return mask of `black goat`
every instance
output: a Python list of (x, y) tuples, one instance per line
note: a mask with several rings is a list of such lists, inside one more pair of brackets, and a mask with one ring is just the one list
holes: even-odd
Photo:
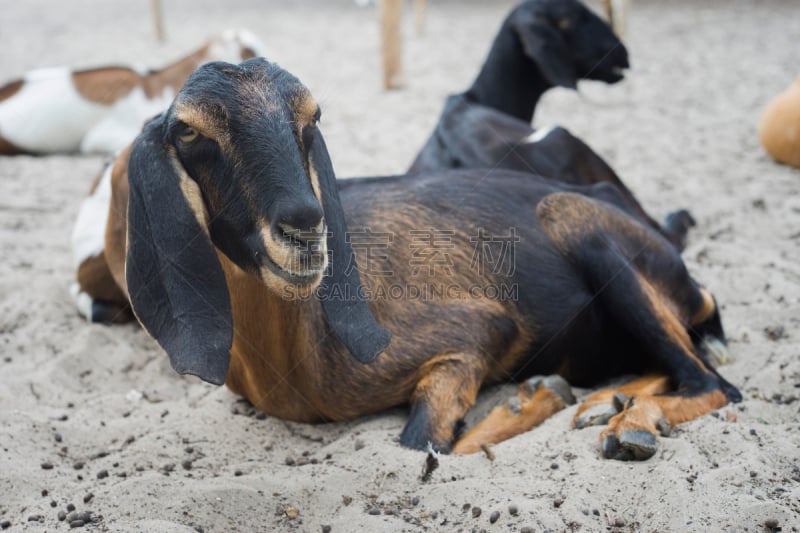
[(647, 213), (611, 168), (583, 142), (561, 127), (535, 131), (529, 126), (537, 104), (544, 91), (556, 86), (576, 89), (578, 79), (590, 79), (614, 83), (623, 78), (623, 70), (629, 66), (626, 48), (603, 21), (576, 0), (528, 0), (514, 9), (504, 22), (476, 80), (467, 92), (449, 97), (435, 129), (409, 169), (410, 173), (445, 168), (504, 168), (533, 173), (568, 183), (587, 185), (603, 182), (612, 184), (620, 190), (631, 210), (644, 222), (656, 229), (682, 250), (687, 229), (695, 223), (687, 211), (672, 213), (663, 228)]

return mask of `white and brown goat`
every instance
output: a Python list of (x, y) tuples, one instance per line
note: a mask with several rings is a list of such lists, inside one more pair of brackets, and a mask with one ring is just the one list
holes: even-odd
[[(114, 284), (118, 308), (129, 304), (139, 321), (166, 351), (175, 370), (228, 386), (271, 416), (302, 422), (348, 419), (408, 403), (411, 415), (400, 439), (404, 446), (469, 453), (532, 428), (573, 400), (567, 382), (587, 386), (626, 372), (645, 375), (619, 391), (600, 391), (577, 411), (575, 425), (609, 424), (601, 439), (606, 457), (641, 460), (655, 453), (657, 433), (740, 398), (738, 391), (714, 371), (707, 358), (707, 344), (725, 340), (713, 297), (691, 278), (675, 248), (625, 210), (592, 197), (613, 195), (607, 184), (587, 188), (566, 185), (511, 171), (439, 171), (408, 176), (337, 181), (318, 124), (320, 110), (309, 92), (294, 76), (261, 58), (239, 64), (206, 64), (190, 77), (169, 110), (148, 124), (131, 149), (119, 155), (109, 175), (108, 215), (101, 256), (88, 272), (77, 272), (87, 299), (100, 299), (92, 285)], [(462, 419), (482, 386), (508, 380), (522, 381), (517, 399), (495, 410), (461, 437)]]
[(0, 87), (0, 155), (68, 153), (115, 153), (133, 141), (146, 119), (167, 108), (189, 75), (205, 62), (220, 60), (236, 62), (261, 55), (263, 46), (251, 32), (229, 30), (210, 39), (199, 49), (167, 67), (157, 70), (138, 70), (130, 67), (114, 66), (75, 71), (65, 67), (39, 69), (29, 72), (22, 78)]

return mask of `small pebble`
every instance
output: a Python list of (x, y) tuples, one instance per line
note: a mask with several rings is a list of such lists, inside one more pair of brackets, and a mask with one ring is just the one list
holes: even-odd
[(41, 494), (44, 497), (48, 496), (49, 493), (47, 489), (42, 489)]
[(58, 504), (57, 503), (55, 500), (51, 500), (50, 503), (51, 508), (53, 508), (57, 507)]
[(498, 520), (500, 516), (500, 512), (499, 511), (495, 511), (490, 515), (489, 521), (493, 524)]
[(758, 475), (759, 474), (755, 471), (750, 471), (750, 473), (749, 473), (751, 478), (756, 478)]
[(625, 526), (625, 521), (621, 518), (618, 517), (614, 519), (612, 525), (615, 527), (620, 527), (620, 528)]
[(587, 509), (582, 509), (581, 511), (584, 515), (588, 516), (589, 514), (589, 510)]
[(299, 515), (299, 510), (296, 508), (291, 506), (287, 508), (286, 508), (285, 512), (287, 517), (292, 520), (296, 519)]
[(70, 522), (70, 528), (76, 528), (83, 527), (86, 523), (82, 520), (74, 520)]
[(520, 529), (520, 533), (534, 533), (534, 529), (530, 527), (523, 527)]
[(62, 510), (58, 512), (57, 516), (59, 521), (64, 521), (67, 513), (64, 511)]
[(508, 507), (508, 509), (509, 513), (513, 516), (517, 516), (519, 510), (517, 506), (518, 505), (513, 504)]
[(75, 511), (76, 508), (74, 504), (70, 503), (66, 505), (66, 508), (67, 512), (71, 512)]
[(45, 470), (49, 470), (53, 469), (53, 465), (52, 464), (48, 462), (41, 463), (41, 468)]
[(293, 466), (297, 463), (296, 462), (292, 457), (287, 457), (285, 460), (285, 464), (288, 466)]
[(596, 516), (600, 516), (600, 514), (599, 510), (595, 509), (593, 509), (592, 512), (592, 514)]
[(84, 496), (83, 501), (84, 503), (88, 503), (92, 500), (94, 496), (92, 493), (89, 493)]
[(728, 410), (726, 413), (726, 420), (729, 422), (733, 423), (737, 422), (737, 414), (732, 410)]
[(73, 468), (76, 470), (82, 470), (85, 464), (83, 461), (78, 461), (73, 464)]
[(564, 501), (564, 500), (560, 498), (555, 500), (554, 499), (553, 504), (554, 508), (560, 508)]
[(417, 506), (419, 504), (420, 500), (421, 499), (417, 496), (415, 496), (411, 499), (411, 503), (413, 506)]
[(234, 476), (239, 477), (243, 475), (243, 472), (241, 470), (237, 470), (234, 472)]
[(107, 470), (103, 469), (104, 470), (100, 470), (97, 474), (97, 478), (99, 479), (103, 479), (108, 477), (108, 475), (109, 475)]
[(191, 470), (192, 468), (192, 461), (188, 459), (184, 460), (183, 460), (181, 464), (182, 468), (186, 470)]
[(345, 506), (349, 506), (352, 502), (353, 498), (349, 496), (343, 494), (342, 499)]
[(462, 509), (465, 513), (467, 511), (471, 508), (471, 504), (469, 503), (465, 503), (464, 505), (463, 503)]
[(480, 507), (474, 506), (471, 511), (472, 515), (473, 518), (477, 518), (481, 515), (482, 511)]
[(550, 468), (554, 470), (559, 468), (559, 467), (558, 463), (552, 463), (550, 466)]
[(380, 509), (378, 508), (371, 508), (370, 510), (369, 508), (368, 514), (373, 515), (380, 515), (381, 513)]
[(194, 452), (194, 448), (190, 446), (188, 447), (186, 447), (184, 451), (188, 454), (192, 454)]
[(7, 529), (11, 526), (11, 522), (8, 520), (4, 520), (0, 522), (0, 528), (3, 529)]
[(39, 515), (32, 515), (27, 518), (28, 522), (39, 522), (44, 520), (43, 516)]
[(770, 529), (776, 529), (779, 527), (779, 523), (777, 519), (775, 518), (770, 518), (765, 521), (765, 526)]
[(363, 441), (364, 440), (358, 439), (355, 441), (354, 448), (357, 451), (363, 449), (365, 446), (365, 442)]
[(751, 436), (757, 436), (757, 433), (755, 429), (750, 429), (749, 433), (750, 433)]
[(322, 525), (321, 529), (322, 531), (322, 533), (329, 533), (332, 531), (332, 527), (329, 525)]

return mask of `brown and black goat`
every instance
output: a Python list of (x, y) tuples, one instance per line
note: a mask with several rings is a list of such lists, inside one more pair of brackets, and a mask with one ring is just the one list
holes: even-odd
[[(236, 65), (209, 63), (192, 75), (168, 111), (148, 124), (129, 152), (120, 154), (110, 174), (110, 206), (103, 249), (88, 278), (81, 265), (78, 275), (85, 298), (99, 299), (92, 284), (116, 290), (115, 306), (130, 304), (139, 321), (167, 352), (175, 370), (230, 387), (269, 415), (301, 422), (344, 420), (408, 403), (411, 416), (400, 438), (404, 446), (467, 453), (524, 432), (573, 401), (568, 382), (588, 387), (625, 372), (647, 376), (620, 390), (595, 393), (576, 413), (576, 426), (608, 423), (601, 444), (606, 457), (641, 460), (655, 453), (657, 433), (740, 398), (737, 390), (717, 374), (707, 359), (707, 345), (725, 341), (713, 297), (691, 278), (674, 246), (630, 215), (620, 196), (616, 206), (591, 197), (611, 198), (615, 190), (603, 184), (587, 189), (506, 171), (455, 170), (397, 177), (337, 181), (318, 124), (320, 110), (307, 89), (294, 76), (259, 58)], [(517, 399), (495, 410), (462, 436), (461, 421), (484, 385), (511, 380), (522, 382)]]
[(623, 78), (623, 70), (629, 66), (627, 50), (606, 23), (576, 0), (529, 0), (517, 6), (505, 20), (475, 81), (466, 93), (449, 96), (434, 131), (409, 169), (411, 173), (448, 168), (503, 168), (532, 173), (568, 183), (586, 185), (604, 182), (616, 186), (633, 212), (644, 222), (658, 230), (679, 248), (683, 248), (688, 229), (695, 222), (685, 209), (669, 214), (664, 228), (647, 214), (633, 195), (606, 162), (584, 143), (561, 127), (533, 130), (530, 125), (537, 103), (544, 92), (555, 86), (575, 89), (580, 78), (615, 83)]

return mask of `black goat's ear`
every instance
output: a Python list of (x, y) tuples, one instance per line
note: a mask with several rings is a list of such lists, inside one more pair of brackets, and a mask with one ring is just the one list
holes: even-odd
[(560, 31), (545, 19), (539, 18), (532, 19), (527, 17), (514, 23), (514, 28), (517, 33), (527, 56), (537, 64), (548, 81), (554, 85), (572, 89), (577, 89), (577, 78), (572, 56)]
[(358, 361), (365, 363), (371, 362), (386, 349), (391, 339), (391, 333), (378, 324), (365, 300), (357, 268), (347, 268), (353, 261), (353, 251), (346, 238), (347, 229), (334, 172), (322, 135), (316, 129), (310, 152), (310, 163), (318, 177), (323, 207), (328, 233), (328, 248), (331, 252), (329, 268), (318, 291), (327, 323), (338, 338)]
[(125, 275), (133, 310), (140, 323), (168, 354), (173, 369), (180, 374), (193, 374), (206, 381), (219, 385), (224, 384), (229, 364), (233, 333), (230, 299), (223, 271), (209, 237), (199, 187), (185, 172), (172, 147), (163, 139), (164, 118), (158, 118), (146, 126), (135, 142), (128, 165), (129, 194)]

